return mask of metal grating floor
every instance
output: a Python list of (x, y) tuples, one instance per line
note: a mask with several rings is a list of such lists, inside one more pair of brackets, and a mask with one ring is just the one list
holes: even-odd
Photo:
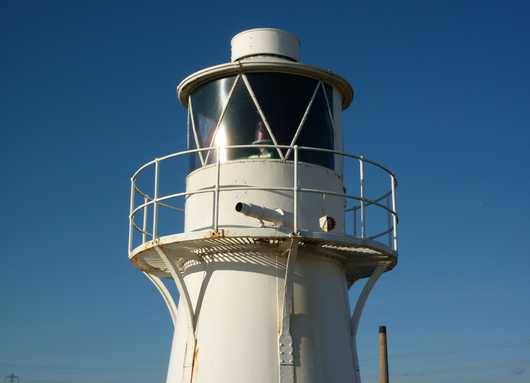
[[(291, 237), (287, 235), (262, 237), (252, 236), (211, 236), (191, 239), (181, 236), (174, 236), (161, 237), (157, 244), (168, 256), (173, 258), (184, 273), (192, 266), (203, 263), (211, 263), (214, 258), (218, 262), (262, 262), (265, 257), (273, 258), (284, 253), (289, 246)], [(349, 284), (360, 278), (369, 276), (380, 262), (385, 262), (389, 265), (388, 270), (392, 269), (397, 263), (397, 254), (376, 242), (351, 238), (330, 239), (305, 234), (296, 237), (300, 242), (300, 255), (309, 254), (332, 258), (343, 264)], [(131, 262), (140, 270), (149, 272), (162, 277), (170, 277), (169, 273), (154, 248), (156, 244), (152, 242), (146, 242), (132, 251), (130, 255)]]

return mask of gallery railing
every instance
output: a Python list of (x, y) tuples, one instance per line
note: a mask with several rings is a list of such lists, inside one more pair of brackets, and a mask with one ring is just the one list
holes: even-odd
[[(346, 234), (361, 240), (370, 240), (379, 242), (397, 253), (398, 248), (397, 235), (398, 216), (396, 208), (396, 193), (397, 181), (395, 176), (387, 167), (364, 157), (327, 149), (301, 146), (271, 145), (234, 145), (230, 146), (202, 148), (177, 152), (163, 157), (157, 158), (141, 166), (131, 177), (129, 224), (129, 253), (134, 249), (134, 238), (136, 234), (141, 234), (141, 243), (159, 239), (159, 208), (170, 209), (183, 215), (185, 209), (169, 204), (171, 200), (198, 194), (212, 193), (214, 197), (214, 202), (212, 230), (217, 232), (219, 228), (219, 195), (225, 191), (243, 190), (288, 191), (293, 192), (293, 216), (292, 233), (299, 233), (299, 197), (301, 193), (312, 193), (340, 197), (353, 202), (353, 205), (345, 207), (344, 214), (351, 214), (351, 227)], [(161, 164), (171, 159), (185, 159), (196, 155), (200, 152), (215, 152), (253, 148), (266, 148), (286, 150), (293, 153), (293, 160), (282, 160), (293, 167), (293, 182), (291, 187), (227, 186), (220, 185), (220, 177), (223, 164), (220, 155), (216, 155), (216, 161), (212, 166), (216, 166), (216, 176), (214, 185), (209, 188), (197, 190), (188, 190), (164, 195), (160, 195)], [(358, 194), (339, 193), (329, 190), (302, 187), (303, 183), (299, 178), (300, 151), (324, 152), (350, 160), (354, 160), (358, 165)], [(366, 193), (367, 179), (366, 174), (368, 168), (374, 169), (388, 177), (388, 186), (374, 198), (367, 198)], [(386, 215), (386, 226), (374, 233), (367, 224), (369, 207), (378, 209)], [(140, 188), (137, 181), (142, 174), (146, 173), (148, 169), (154, 169), (152, 194)], [(184, 232), (176, 227), (173, 233)], [(148, 208), (153, 216), (149, 219)], [(141, 217), (141, 226), (136, 221)], [(140, 196), (140, 203), (135, 202)], [(387, 243), (382, 242), (386, 236)]]

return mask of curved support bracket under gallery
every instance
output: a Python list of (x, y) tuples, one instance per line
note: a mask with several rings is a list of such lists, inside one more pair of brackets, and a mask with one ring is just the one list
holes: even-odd
[(162, 297), (168, 309), (174, 328), (176, 327), (177, 315), (177, 307), (174, 300), (169, 291), (160, 278), (152, 274), (146, 272), (142, 273), (151, 281)]
[(376, 282), (383, 273), (387, 267), (387, 263), (380, 263), (371, 275), (365, 284), (356, 303), (351, 319), (352, 339), (352, 346), (355, 378), (353, 383), (361, 383), (359, 363), (357, 349), (357, 332), (361, 315), (369, 295)]

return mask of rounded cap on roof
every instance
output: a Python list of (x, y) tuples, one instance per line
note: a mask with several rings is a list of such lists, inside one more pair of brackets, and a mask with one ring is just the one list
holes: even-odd
[(293, 61), (299, 61), (299, 56), (300, 40), (294, 35), (286, 31), (274, 28), (256, 28), (241, 32), (234, 36), (231, 41), (231, 61), (233, 62), (254, 56), (274, 56), (284, 58)]

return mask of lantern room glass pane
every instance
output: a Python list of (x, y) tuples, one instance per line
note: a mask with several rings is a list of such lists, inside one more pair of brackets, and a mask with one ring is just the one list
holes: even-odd
[(207, 83), (198, 88), (191, 96), (193, 111), (194, 122), (198, 132), (199, 142), (201, 147), (208, 147), (212, 143), (207, 140), (212, 138), (207, 135), (215, 127), (223, 109), (228, 101), (228, 96), (236, 77), (234, 76), (221, 79)]
[[(302, 146), (330, 149), (334, 149), (334, 137), (333, 126), (327, 109), (327, 104), (322, 86), (317, 93), (304, 125), (301, 130), (298, 138), (296, 144)], [(334, 155), (330, 153), (310, 150), (301, 150), (299, 153), (299, 159), (306, 162), (318, 164), (334, 170)]]
[[(193, 112), (193, 117), (200, 148), (211, 146), (211, 135), (220, 117), (222, 111), (228, 101), (228, 96), (237, 76), (231, 76), (207, 83), (198, 88), (191, 96), (191, 100)], [(201, 166), (199, 155), (190, 156), (190, 168), (195, 169)], [(188, 149), (195, 149), (195, 137), (191, 131)], [(203, 150), (202, 155), (205, 160), (207, 152)]]
[(247, 75), (252, 88), (261, 107), (270, 125), (278, 144), (283, 145), (290, 145), (299, 124), (309, 103), (318, 81), (310, 78), (280, 73), (252, 73)]
[[(247, 158), (248, 159), (265, 158), (276, 159), (280, 157), (276, 149), (270, 148), (221, 149), (226, 145), (241, 145), (274, 144), (242, 79), (238, 80), (231, 98), (227, 100), (229, 92), (235, 80), (235, 76), (212, 81), (199, 87), (192, 95), (193, 113), (201, 147), (220, 146), (219, 154), (221, 161)], [(247, 77), (260, 106), (269, 124), (277, 143), (281, 145), (290, 145), (294, 137), (313, 94), (318, 84), (318, 80), (296, 75), (279, 73), (248, 73)], [(330, 116), (330, 111), (324, 92), (330, 95), (332, 87), (326, 86), (319, 86), (316, 96), (295, 144), (301, 146), (309, 146), (319, 148), (334, 149), (333, 125)], [(302, 150), (298, 153), (300, 160), (334, 169), (334, 154)], [(216, 134), (215, 129), (223, 108), (229, 102)], [(208, 155), (207, 163), (215, 162), (216, 154), (214, 150)], [(192, 169), (199, 167), (201, 163), (196, 160), (191, 164)], [(293, 158), (291, 150), (290, 161)]]
[[(240, 159), (275, 158), (279, 158), (276, 149), (270, 148), (252, 148), (230, 149), (223, 149), (223, 146), (230, 145), (272, 145), (273, 143), (259, 114), (243, 81), (239, 81), (236, 86), (220, 124), (217, 133), (211, 132), (212, 135), (215, 134), (211, 146), (219, 147), (219, 153), (221, 162), (229, 160)], [(212, 152), (207, 163), (211, 163), (216, 159)]]
[[(247, 75), (261, 107), (270, 125), (278, 144), (285, 145), (290, 145), (306, 110), (319, 80), (290, 74), (274, 73), (252, 73)], [(318, 91), (297, 139), (295, 145), (329, 149), (334, 149), (334, 138), (333, 125), (330, 119), (329, 108), (323, 88), (319, 87)], [(334, 155), (329, 153), (305, 150), (301, 150), (298, 157), (301, 161), (318, 164), (334, 170)], [(328, 93), (332, 88), (325, 84), (324, 88)], [(292, 152), (288, 159), (293, 159)]]

